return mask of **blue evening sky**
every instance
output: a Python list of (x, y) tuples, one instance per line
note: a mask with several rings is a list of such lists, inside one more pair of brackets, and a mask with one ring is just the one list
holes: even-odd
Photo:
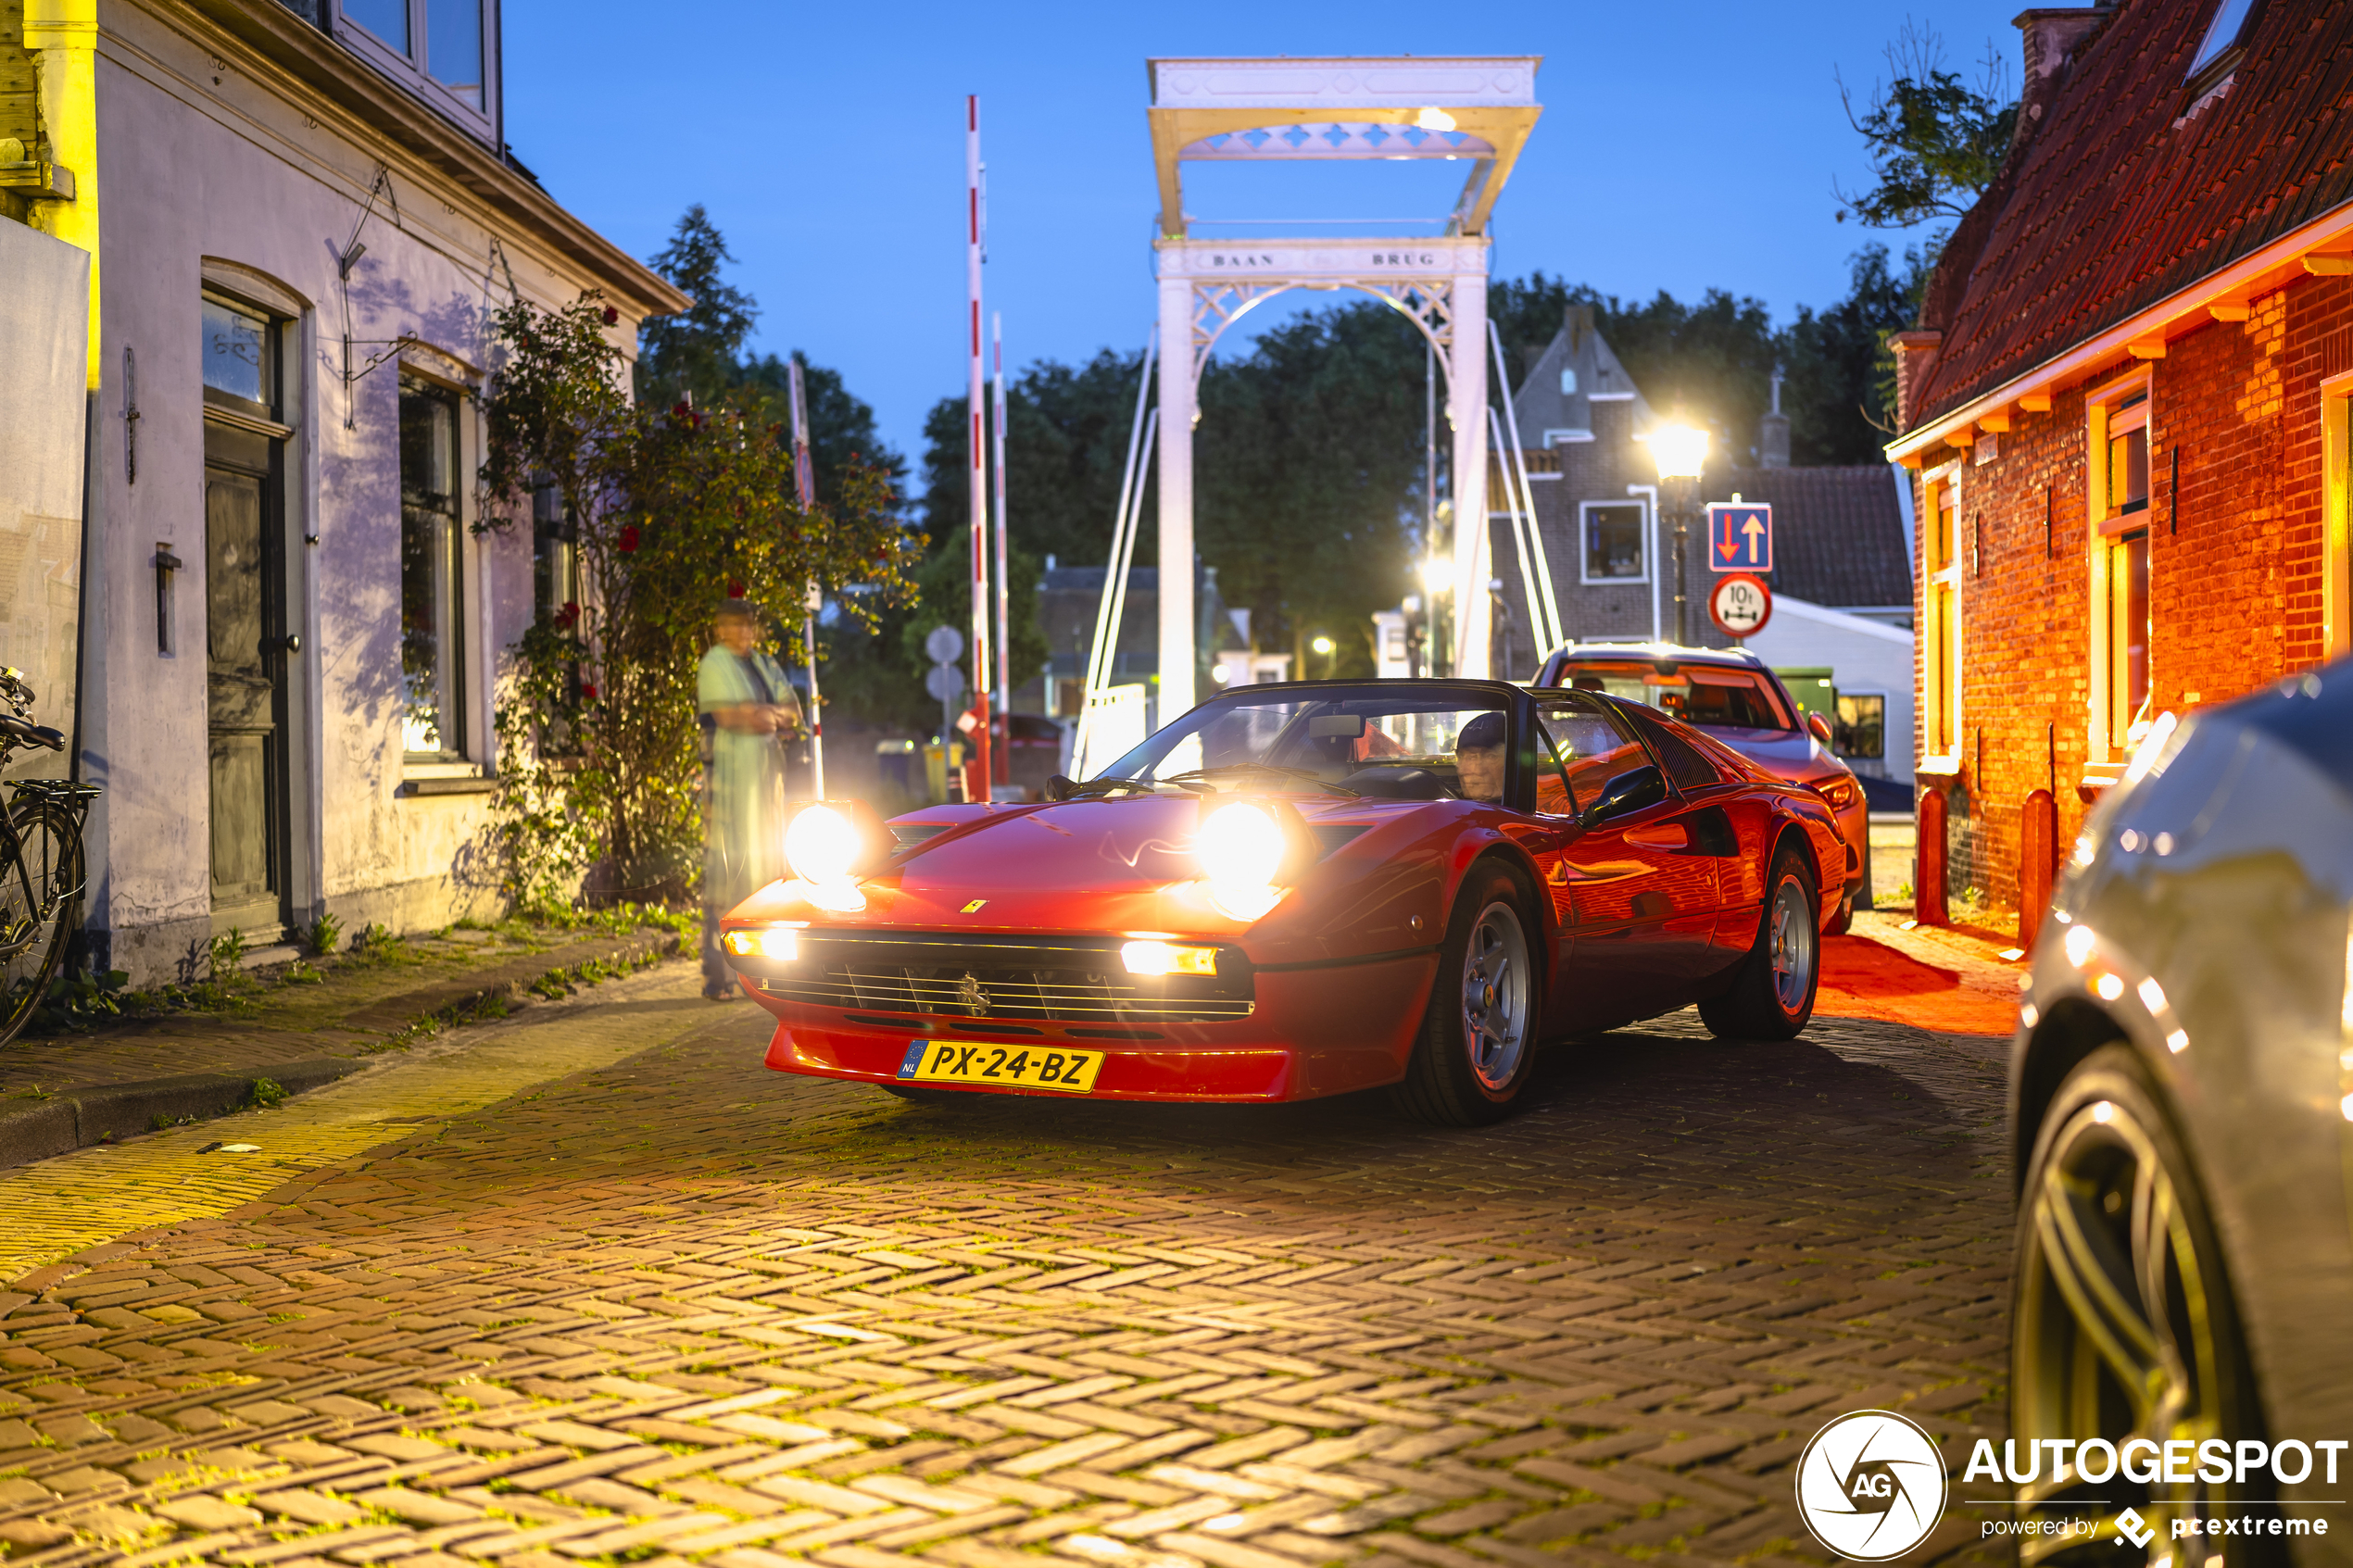
[[(1385, 0), (1139, 6), (1061, 3), (778, 5), (772, 0), (704, 0), (669, 16), (632, 0), (504, 0), (508, 139), (558, 199), (635, 256), (654, 255), (688, 203), (704, 202), (738, 259), (732, 280), (759, 300), (758, 349), (799, 348), (875, 407), (884, 436), (914, 460), (926, 407), (963, 389), (963, 94), (979, 93), (991, 216), (986, 307), (1004, 315), (1009, 366), (1140, 346), (1154, 314), (1150, 249), (1155, 198), (1146, 121), (1146, 57), (1158, 55), (1541, 54), (1541, 119), (1496, 210), (1495, 275), (1542, 270), (1622, 295), (1693, 297), (1711, 285), (1763, 298), (1779, 320), (1844, 294), (1849, 255), (1872, 235), (1833, 221), (1832, 180), (1856, 186), (1865, 168), (1831, 75), (1868, 94), (1906, 12), (1881, 0), (1447, 6)], [(1451, 204), (1462, 165), (1188, 166), (1188, 209), (1202, 216), (1386, 218), (1441, 214)], [(1932, 10), (1949, 66), (1972, 79), (1991, 40), (2017, 84), (2019, 0), (1954, 0)]]

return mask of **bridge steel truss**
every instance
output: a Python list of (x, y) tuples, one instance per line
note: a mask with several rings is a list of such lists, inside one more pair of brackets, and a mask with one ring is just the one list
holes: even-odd
[[(1290, 290), (1354, 290), (1382, 300), (1413, 321), (1436, 352), (1452, 439), (1453, 581), (1457, 674), (1486, 676), (1490, 663), (1491, 551), (1487, 534), (1489, 219), (1504, 182), (1541, 111), (1533, 94), (1538, 56), (1476, 57), (1151, 59), (1151, 125), (1162, 206), (1156, 250), (1159, 308), (1159, 723), (1192, 707), (1196, 671), (1192, 458), (1201, 374), (1222, 335), (1253, 307)], [(1182, 203), (1181, 165), (1189, 161), (1435, 159), (1468, 163), (1466, 182), (1441, 236), (1422, 239), (1318, 237), (1236, 241), (1192, 238)]]

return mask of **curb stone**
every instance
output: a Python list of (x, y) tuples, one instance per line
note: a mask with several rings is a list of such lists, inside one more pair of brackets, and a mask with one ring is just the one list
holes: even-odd
[[(253, 1071), (204, 1073), (60, 1091), (19, 1110), (0, 1110), (0, 1170), (156, 1130), (158, 1118), (168, 1123), (209, 1120), (249, 1106), (257, 1082), (272, 1081), (292, 1097), (375, 1066), (374, 1055), (319, 1058), (270, 1064)], [(423, 1023), (454, 1022), (494, 1001), (521, 1004), (530, 998), (533, 985), (591, 961), (634, 969), (683, 951), (681, 937), (666, 933), (622, 939), (551, 970), (539, 954), (463, 980), (386, 998), (346, 1017), (346, 1025), (392, 1035)]]
[(158, 1117), (168, 1123), (207, 1120), (246, 1108), (259, 1081), (273, 1081), (292, 1096), (362, 1071), (372, 1064), (365, 1059), (323, 1058), (272, 1065), (266, 1073), (195, 1074), (95, 1087), (44, 1100), (29, 1110), (0, 1115), (0, 1166), (28, 1163), (94, 1145), (155, 1130)]

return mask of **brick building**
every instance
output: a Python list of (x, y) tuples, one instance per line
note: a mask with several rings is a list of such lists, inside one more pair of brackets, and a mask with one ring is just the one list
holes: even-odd
[(2021, 822), (2030, 791), (2054, 794), (2059, 846), (2161, 716), (2226, 700), (2346, 651), (2348, 640), (2346, 488), (2353, 432), (2353, 9), (2319, 0), (2124, 4), (2024, 12), (2024, 87), (2017, 137), (1999, 173), (1948, 241), (1915, 331), (1898, 335), (1900, 434), (1889, 453), (1912, 470), (1919, 531), (1918, 777), (1948, 801), (1949, 885), (2007, 909), (2020, 902)]

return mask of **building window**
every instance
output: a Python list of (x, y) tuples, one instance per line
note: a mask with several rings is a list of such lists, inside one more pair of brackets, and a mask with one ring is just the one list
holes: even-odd
[(2107, 544), (2108, 612), (2108, 731), (2118, 758), (2126, 757), (2146, 729), (2149, 696), (2149, 536), (2145, 526), (2117, 535)]
[(2187, 78), (2193, 93), (2201, 93), (2216, 85), (2235, 68), (2241, 55), (2241, 41), (2252, 12), (2256, 9), (2255, 0), (2221, 0), (2192, 63)]
[(1833, 748), (1839, 755), (1853, 759), (1883, 759), (1885, 755), (1885, 696), (1840, 693), (1835, 696), (1836, 715), (1833, 724)]
[(399, 392), (399, 456), (402, 494), (401, 559), (403, 729), (404, 753), (414, 761), (461, 760), (464, 751), (461, 700), (463, 671), (457, 395), (448, 390), (404, 376)]
[(485, 140), (498, 143), (497, 0), (324, 0), (333, 9), (335, 34), (354, 52)]
[(2122, 763), (2149, 721), (2153, 638), (2150, 610), (2151, 531), (2149, 526), (2152, 411), (2150, 375), (2142, 370), (2088, 396), (2086, 487), (2091, 615), (2089, 657), (2089, 761), (2099, 766)]
[(1925, 642), (1923, 752), (1927, 757), (1955, 759), (1959, 752), (1962, 651), (1957, 549), (1957, 483), (1952, 476), (1927, 485), (1926, 527), (1921, 557), (1924, 577)]
[(1648, 581), (1644, 506), (1640, 502), (1580, 503), (1582, 540), (1582, 581), (1587, 583), (1640, 583)]

